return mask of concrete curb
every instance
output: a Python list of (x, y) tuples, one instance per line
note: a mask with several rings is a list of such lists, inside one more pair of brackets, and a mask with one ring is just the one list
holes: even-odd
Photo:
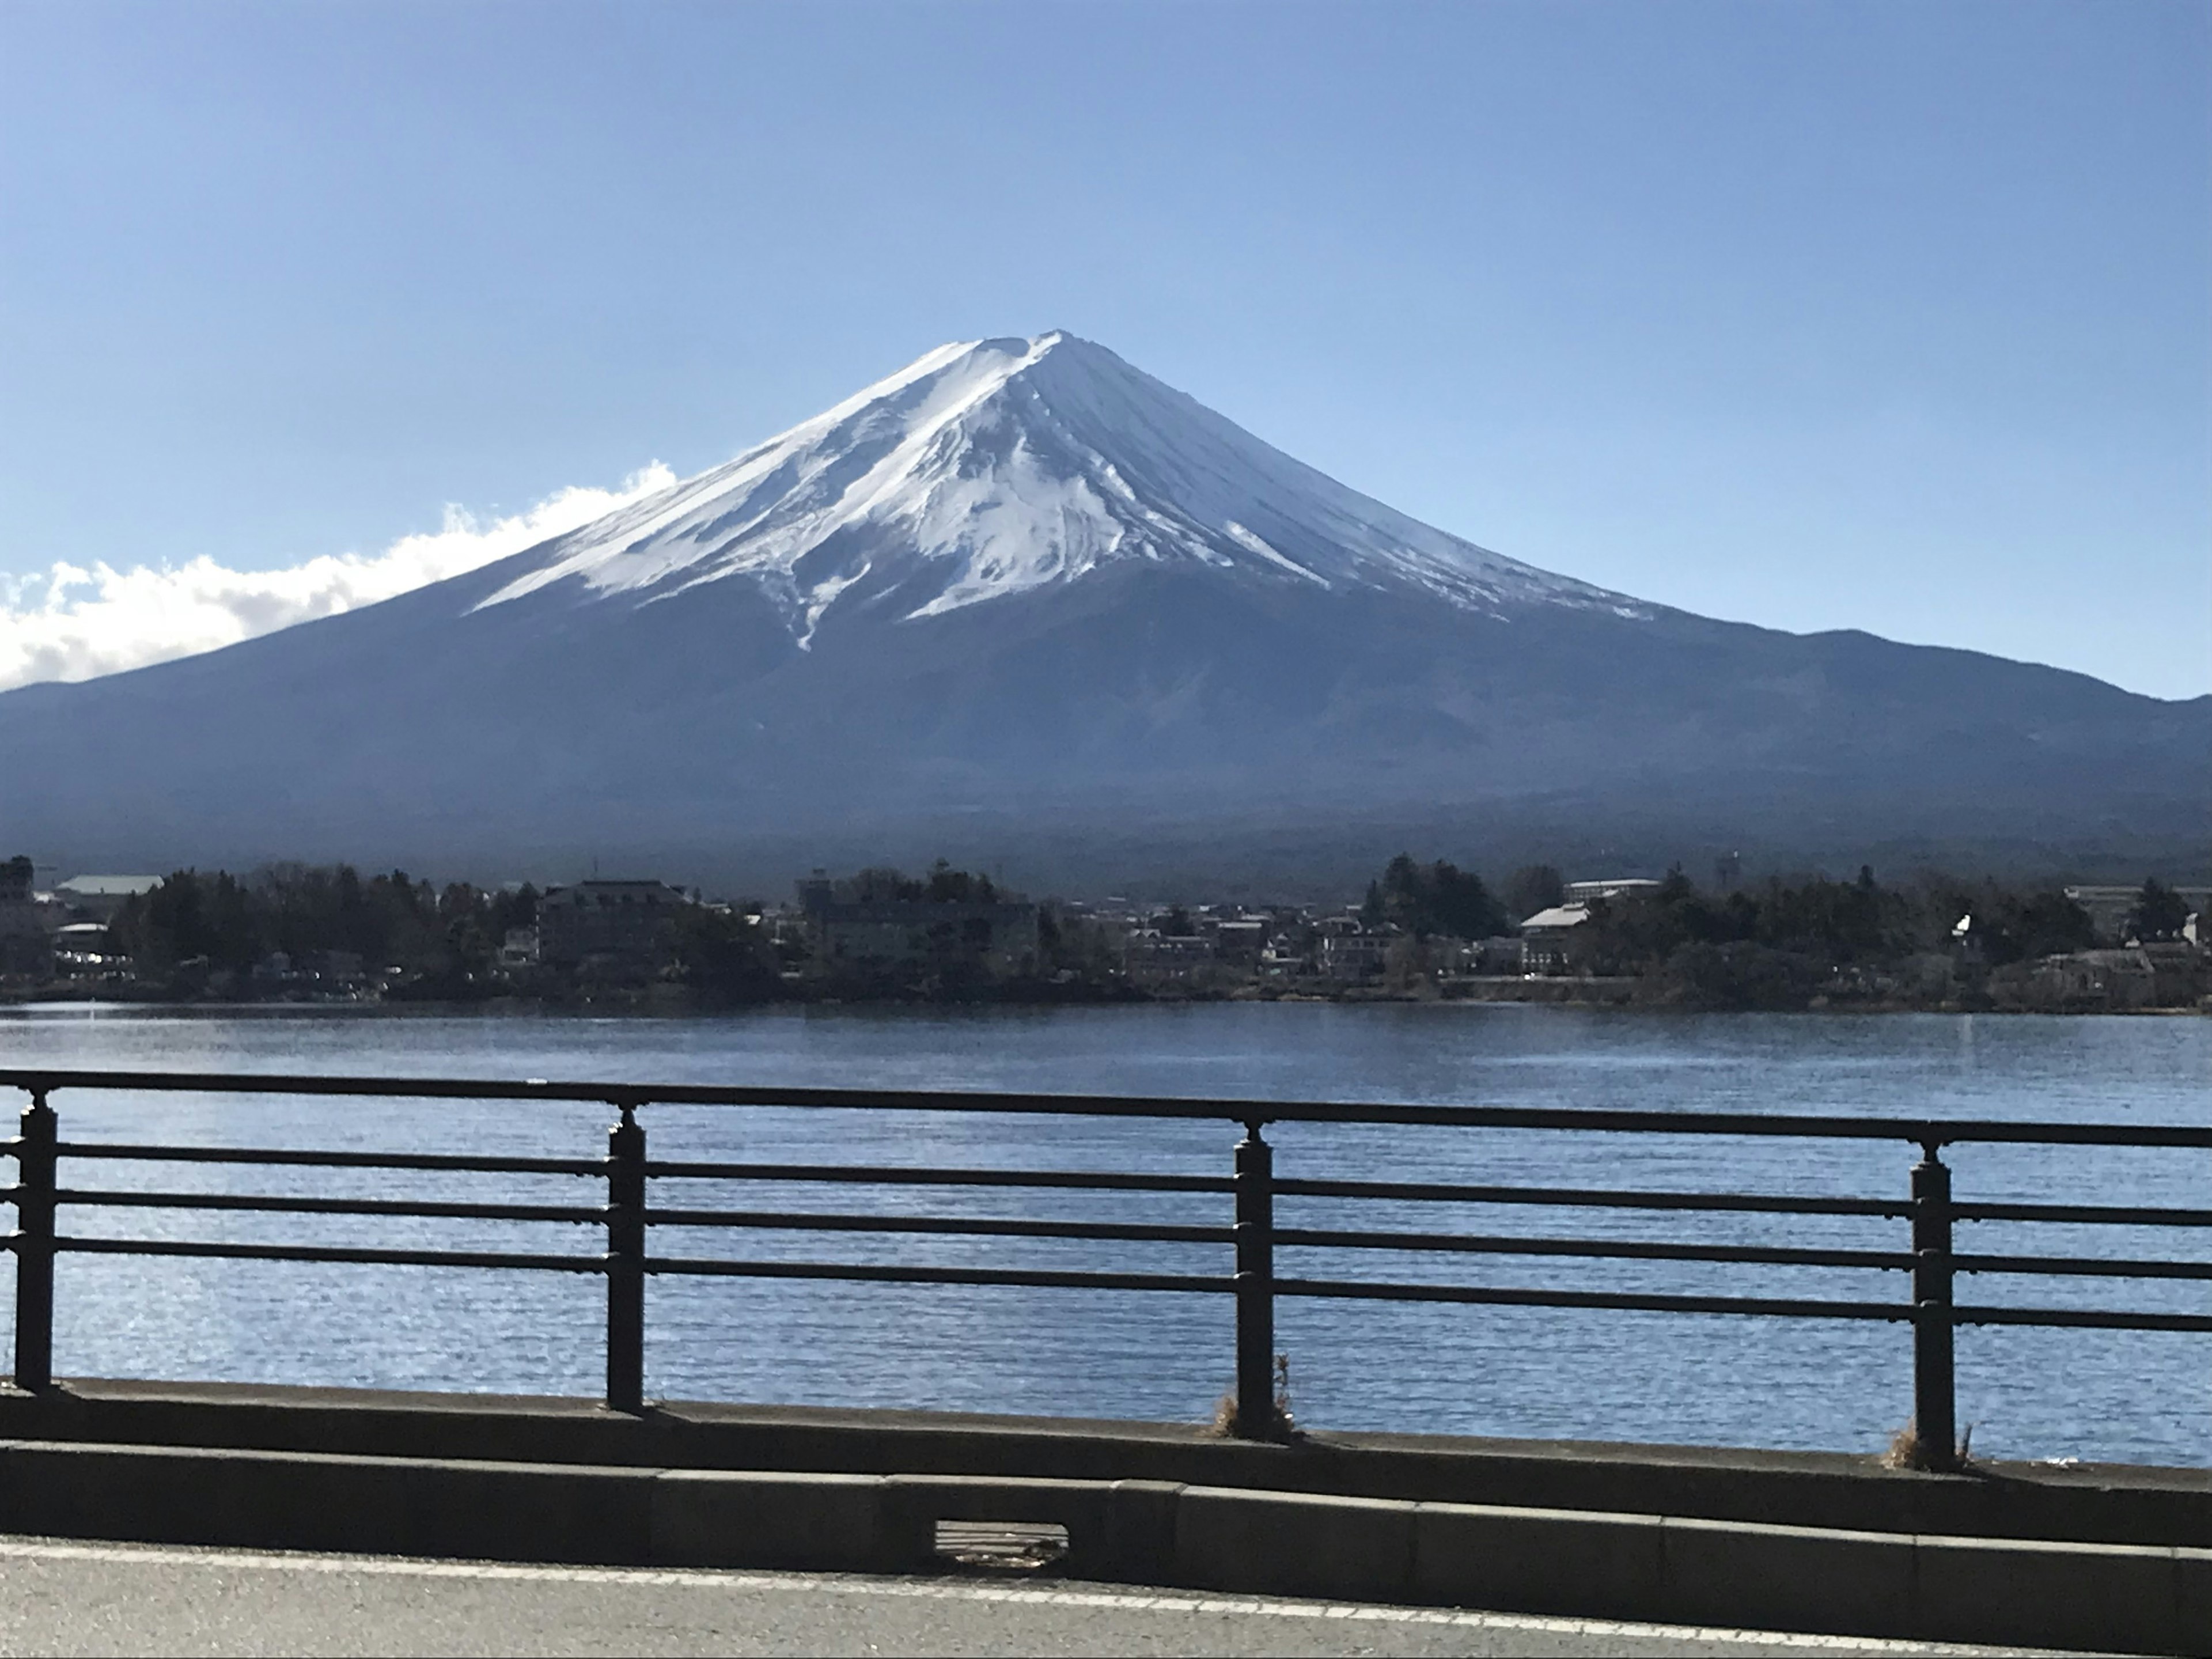
[(1133, 1479), (1204, 1486), (1458, 1504), (1596, 1510), (1864, 1531), (2212, 1548), (2212, 1470), (2117, 1465), (1981, 1464), (1965, 1474), (1890, 1470), (1868, 1455), (1319, 1431), (1287, 1445), (1227, 1440), (1195, 1425), (904, 1411), (659, 1401), (638, 1415), (612, 1413), (596, 1401), (538, 1396), (484, 1396), (260, 1385), (74, 1380), (38, 1395), (0, 1386), (0, 1439), (253, 1449), (378, 1456), (649, 1468), (962, 1475), (1102, 1481)]
[(1680, 1517), (1240, 1490), (1158, 1482), (662, 1469), (18, 1441), (0, 1442), (0, 1531), (147, 1541), (567, 1562), (899, 1572), (931, 1567), (938, 1520), (1050, 1522), (1067, 1528), (1072, 1573), (1110, 1582), (1677, 1623), (2145, 1653), (2212, 1654), (2212, 1550), (1860, 1532)]

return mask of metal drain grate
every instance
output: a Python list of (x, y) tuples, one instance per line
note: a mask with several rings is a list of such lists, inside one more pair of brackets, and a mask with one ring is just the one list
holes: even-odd
[(935, 1550), (939, 1559), (963, 1571), (1014, 1573), (1044, 1573), (1063, 1564), (1070, 1544), (1066, 1527), (1054, 1523), (1008, 1521), (938, 1521), (935, 1528)]

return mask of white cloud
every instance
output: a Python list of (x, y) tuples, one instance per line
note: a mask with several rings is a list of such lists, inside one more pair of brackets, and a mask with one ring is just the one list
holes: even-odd
[(265, 571), (234, 571), (204, 556), (178, 567), (83, 568), (58, 561), (47, 571), (15, 578), (0, 575), (0, 690), (40, 681), (80, 680), (216, 648), (293, 624), (373, 604), (421, 586), (459, 574), (564, 532), (675, 482), (672, 470), (657, 461), (629, 477), (617, 489), (570, 486), (526, 512), (483, 524), (459, 507), (447, 507), (441, 531), (404, 537), (379, 555), (322, 555), (290, 568)]

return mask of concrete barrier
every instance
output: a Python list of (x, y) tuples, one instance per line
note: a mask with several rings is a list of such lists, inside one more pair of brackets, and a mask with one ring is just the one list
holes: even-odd
[(1738, 1523), (1668, 1516), (1660, 1528), (1662, 1581), (1657, 1602), (1674, 1621), (1699, 1624), (1721, 1622), (1845, 1633), (1915, 1628), (1917, 1540), (1912, 1535)]
[(1195, 1587), (1346, 1600), (1405, 1601), (1412, 1595), (1416, 1504), (1402, 1501), (1189, 1487), (1182, 1492), (1175, 1520), (1175, 1582)]
[(2097, 1545), (1930, 1537), (1917, 1540), (1916, 1627), (1933, 1638), (1984, 1643), (2195, 1655), (2212, 1654), (2212, 1621), (2187, 1614), (2188, 1602), (2206, 1603), (2203, 1585), (2212, 1571), (2212, 1552)]
[(153, 1541), (538, 1560), (885, 1572), (931, 1568), (938, 1521), (1051, 1522), (1068, 1528), (1073, 1572), (1111, 1581), (1358, 1601), (1412, 1602), (1644, 1620), (2148, 1653), (2212, 1654), (2212, 1550), (1863, 1532), (1634, 1514), (1367, 1498), (1151, 1482), (672, 1469), (0, 1441), (0, 1531)]
[(820, 1571), (879, 1571), (908, 1569), (915, 1563), (891, 1559), (884, 1526), (885, 1477), (877, 1476), (678, 1470), (650, 1471), (619, 1471), (648, 1491), (648, 1524), (641, 1553), (658, 1565), (696, 1566), (742, 1565)]
[(445, 1460), (383, 1459), (246, 1450), (0, 1443), (0, 1527), (13, 1532), (284, 1548), (625, 1564), (645, 1561), (650, 1536), (651, 1485), (629, 1470)]
[(584, 1400), (250, 1385), (76, 1380), (35, 1395), (0, 1384), (0, 1438), (612, 1466), (1146, 1481), (1431, 1502), (1689, 1517), (1845, 1530), (2212, 1547), (2212, 1469), (1995, 1462), (1955, 1475), (1888, 1469), (1867, 1455), (1318, 1431), (1287, 1445), (1233, 1442), (1191, 1424), (1150, 1424), (917, 1412), (662, 1401), (634, 1416)]
[(1413, 1579), (1409, 1599), (1530, 1612), (1632, 1619), (1646, 1617), (1661, 1603), (1665, 1582), (1662, 1521), (1657, 1516), (1527, 1508), (1426, 1504), (1418, 1506)]

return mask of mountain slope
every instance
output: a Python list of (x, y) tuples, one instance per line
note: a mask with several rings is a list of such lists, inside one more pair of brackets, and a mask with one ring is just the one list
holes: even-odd
[(1646, 614), (1634, 601), (1504, 558), (1407, 518), (1297, 462), (1093, 343), (1059, 333), (941, 348), (819, 416), (732, 460), (559, 539), (485, 602), (501, 605), (572, 580), (595, 595), (674, 596), (710, 581), (748, 578), (769, 596), (802, 644), (832, 605), (864, 606), (908, 622), (1083, 578), (1129, 562), (1207, 568), (1335, 592), (1366, 587), (1425, 593), (1469, 611), (1542, 601)]
[(1054, 881), (1146, 869), (1148, 845), (1232, 870), (1261, 842), (1355, 866), (1417, 825), (1471, 859), (1522, 836), (1530, 852), (1578, 837), (1617, 861), (1696, 856), (1705, 845), (1767, 847), (1777, 859), (1976, 849), (2087, 868), (2203, 842), (2212, 699), (2166, 704), (2060, 671), (1844, 633), (1803, 637), (1702, 619), (1539, 571), (1421, 525), (1312, 471), (1093, 344), (1054, 335), (944, 349), (771, 442), (578, 531), (454, 580), (204, 656), (88, 683), (0, 695), (0, 843), (70, 860), (143, 866), (327, 855), (557, 876), (586, 856), (774, 876), (773, 864), (997, 848)]

